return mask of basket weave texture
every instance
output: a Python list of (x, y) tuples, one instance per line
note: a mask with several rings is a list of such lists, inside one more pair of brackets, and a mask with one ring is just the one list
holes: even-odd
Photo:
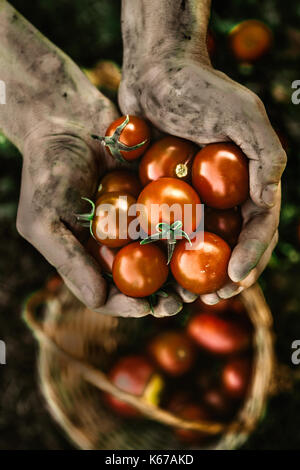
[[(193, 448), (185, 446), (174, 438), (173, 427), (200, 430), (215, 436), (214, 443), (208, 448), (219, 449), (233, 449), (241, 446), (254, 429), (262, 416), (268, 396), (274, 365), (272, 322), (271, 314), (260, 288), (257, 284), (242, 293), (240, 297), (246, 308), (254, 327), (254, 350), (252, 379), (247, 397), (234, 422), (229, 424), (214, 422), (193, 422), (184, 420), (164, 410), (148, 404), (142, 399), (126, 393), (115, 387), (108, 379), (106, 373), (119, 353), (140, 334), (141, 329), (145, 328), (146, 319), (129, 319), (105, 316), (85, 308), (64, 285), (54, 294), (44, 290), (35, 293), (27, 302), (24, 313), (24, 318), (34, 333), (39, 343), (39, 375), (42, 389), (51, 413), (77, 447), (82, 449), (121, 450), (148, 449), (155, 450)], [(146, 419), (127, 421), (117, 416), (103, 404), (103, 390), (114, 395), (139, 409)]]

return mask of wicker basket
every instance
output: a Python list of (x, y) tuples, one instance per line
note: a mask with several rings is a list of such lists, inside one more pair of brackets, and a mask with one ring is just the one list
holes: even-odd
[[(234, 422), (227, 424), (215, 422), (193, 422), (184, 420), (164, 410), (148, 404), (140, 398), (126, 393), (117, 388), (108, 380), (106, 373), (118, 351), (134, 340), (134, 335), (138, 335), (144, 319), (125, 319), (101, 315), (86, 308), (63, 285), (55, 294), (45, 290), (37, 292), (28, 300), (24, 315), (25, 319), (35, 335), (40, 345), (39, 360), (39, 372), (42, 389), (52, 414), (75, 444), (82, 449), (122, 450), (129, 449), (183, 449), (183, 445), (174, 438), (173, 427), (200, 430), (215, 436), (214, 443), (208, 448), (221, 449), (231, 449), (240, 447), (254, 429), (263, 413), (269, 391), (274, 365), (272, 323), (272, 317), (259, 286), (255, 285), (240, 295), (254, 326), (254, 352), (252, 380), (247, 397)], [(127, 421), (117, 416), (102, 403), (102, 391), (109, 392), (135, 407), (143, 413), (146, 419)]]

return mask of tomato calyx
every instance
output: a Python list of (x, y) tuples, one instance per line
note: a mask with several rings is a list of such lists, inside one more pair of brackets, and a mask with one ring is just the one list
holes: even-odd
[(96, 240), (92, 228), (92, 222), (94, 218), (95, 212), (95, 205), (93, 201), (88, 198), (84, 197), (80, 198), (84, 200), (91, 204), (91, 211), (90, 213), (76, 214), (75, 215), (78, 222), (84, 227), (89, 227), (90, 232), (93, 238)]
[(96, 140), (98, 140), (105, 146), (109, 149), (113, 157), (117, 159), (118, 161), (123, 163), (127, 160), (122, 156), (121, 151), (127, 152), (137, 150), (148, 142), (148, 139), (146, 139), (140, 143), (134, 146), (128, 146), (120, 141), (120, 137), (123, 130), (129, 122), (129, 115), (126, 115), (125, 119), (115, 130), (112, 136), (100, 136), (92, 134), (91, 137)]
[(191, 244), (190, 238), (186, 232), (182, 229), (182, 221), (178, 220), (173, 223), (169, 224), (163, 222), (156, 224), (156, 232), (148, 237), (144, 239), (140, 242), (141, 245), (151, 243), (155, 241), (163, 239), (167, 241), (168, 257), (167, 264), (169, 264), (171, 260), (175, 247), (177, 239), (185, 238)]

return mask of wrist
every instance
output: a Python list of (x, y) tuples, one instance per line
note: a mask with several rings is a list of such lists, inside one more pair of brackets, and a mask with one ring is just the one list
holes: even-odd
[(143, 70), (147, 64), (174, 58), (178, 61), (194, 61), (200, 64), (210, 65), (206, 42), (207, 29), (209, 18), (211, 0), (153, 0), (149, 2), (145, 0), (122, 0), (122, 25), (124, 58), (123, 63), (123, 73), (129, 73), (133, 75), (137, 70)]

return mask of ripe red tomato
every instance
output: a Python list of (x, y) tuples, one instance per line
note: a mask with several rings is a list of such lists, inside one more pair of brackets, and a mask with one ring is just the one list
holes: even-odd
[(180, 376), (190, 370), (196, 360), (195, 348), (192, 342), (183, 332), (177, 331), (167, 331), (158, 335), (150, 342), (149, 347), (150, 355), (159, 367), (172, 376)]
[(139, 167), (139, 175), (142, 185), (144, 186), (155, 180), (164, 177), (172, 177), (181, 179), (185, 181), (189, 180), (191, 176), (192, 159), (196, 152), (196, 148), (194, 144), (186, 140), (171, 136), (166, 136), (153, 144), (146, 152), (142, 158)]
[(246, 20), (235, 26), (231, 31), (229, 35), (230, 46), (236, 58), (240, 61), (245, 61), (252, 62), (261, 58), (270, 48), (272, 44), (273, 36), (269, 27), (262, 22), (257, 20)]
[(119, 251), (116, 256), (113, 265), (113, 280), (121, 292), (130, 297), (146, 297), (156, 292), (166, 282), (168, 275), (168, 269), (166, 256), (160, 248), (155, 244), (141, 245), (140, 242), (135, 242), (126, 246)]
[[(158, 405), (160, 400), (160, 396), (163, 390), (164, 386), (163, 380), (159, 374), (157, 374), (153, 366), (145, 357), (135, 355), (137, 356), (129, 356), (121, 358), (114, 366), (109, 373), (108, 376), (111, 382), (121, 390), (136, 396), (143, 397), (147, 402)], [(139, 416), (139, 411), (132, 406), (112, 395), (105, 392), (105, 402), (116, 412), (120, 415), (128, 418)]]
[(176, 245), (170, 265), (173, 276), (180, 285), (191, 292), (200, 295), (215, 292), (223, 286), (228, 278), (227, 272), (228, 264), (230, 257), (231, 251), (226, 242), (216, 235), (208, 232), (200, 233), (192, 240), (191, 247), (184, 239)]
[(91, 254), (100, 265), (104, 272), (112, 273), (112, 268), (114, 259), (118, 249), (109, 247), (105, 245), (100, 244), (92, 237), (90, 237), (87, 243), (86, 247), (87, 251)]
[(229, 209), (225, 210), (221, 210), (205, 207), (204, 216), (204, 222), (205, 230), (209, 232), (213, 233), (219, 236), (228, 243), (232, 249), (237, 243), (239, 235), (241, 231), (242, 225), (242, 217), (239, 209), (237, 208)]
[(192, 182), (194, 187), (198, 192), (202, 202), (213, 208), (220, 209), (228, 209), (245, 202), (248, 197), (249, 191), (249, 179), (248, 162), (247, 158), (237, 145), (230, 143), (218, 143), (214, 144), (209, 144), (198, 152), (194, 159), (192, 170)]
[[(92, 223), (92, 232), (97, 241), (104, 245), (111, 247), (120, 247), (128, 244), (131, 240), (128, 231), (129, 224), (136, 218), (133, 216), (129, 216), (128, 212), (131, 206), (137, 202), (131, 194), (122, 192), (110, 192), (102, 195), (96, 202), (95, 214)], [(120, 220), (122, 225), (120, 227)]]
[[(205, 421), (207, 422), (211, 420), (211, 416), (207, 409), (202, 405), (191, 403), (185, 405), (182, 409), (178, 411), (178, 416), (184, 419), (191, 421)], [(194, 444), (201, 443), (210, 436), (203, 432), (179, 428), (175, 430), (176, 437), (183, 443)]]
[[(190, 185), (183, 181), (176, 178), (161, 178), (156, 181), (149, 183), (140, 194), (136, 203), (143, 205), (144, 209), (140, 211), (139, 218), (140, 223), (143, 230), (150, 235), (156, 233), (156, 227), (157, 223), (162, 222), (166, 223), (170, 225), (176, 221), (181, 221), (183, 224), (182, 228), (188, 235), (196, 230), (200, 222), (201, 214), (200, 199), (195, 190)], [(170, 210), (174, 204), (174, 211)]]
[(213, 354), (220, 355), (225, 355), (238, 353), (249, 348), (251, 343), (251, 330), (248, 323), (244, 321), (243, 317), (235, 315), (210, 313), (201, 313), (192, 317), (187, 326), (187, 331), (190, 337), (193, 338), (198, 345)]
[[(141, 147), (135, 150), (123, 151), (125, 150), (120, 150), (120, 153), (125, 160), (130, 161), (134, 160), (138, 158), (144, 153), (148, 146), (150, 142), (150, 129), (147, 123), (142, 119), (138, 117), (130, 115), (128, 124), (123, 129), (120, 136), (119, 141), (129, 147), (135, 146), (145, 141), (147, 141)], [(108, 128), (106, 132), (106, 137), (111, 137), (115, 132), (118, 126), (123, 124), (127, 116), (122, 116), (115, 120)]]
[(250, 383), (251, 375), (251, 363), (249, 358), (245, 357), (238, 357), (229, 359), (222, 372), (222, 382), (227, 394), (231, 397), (240, 399), (244, 398), (247, 392)]
[(131, 171), (123, 170), (115, 170), (106, 174), (102, 179), (99, 186), (97, 197), (98, 198), (105, 193), (110, 192), (119, 192), (128, 193), (137, 198), (142, 188), (141, 184), (136, 174)]

